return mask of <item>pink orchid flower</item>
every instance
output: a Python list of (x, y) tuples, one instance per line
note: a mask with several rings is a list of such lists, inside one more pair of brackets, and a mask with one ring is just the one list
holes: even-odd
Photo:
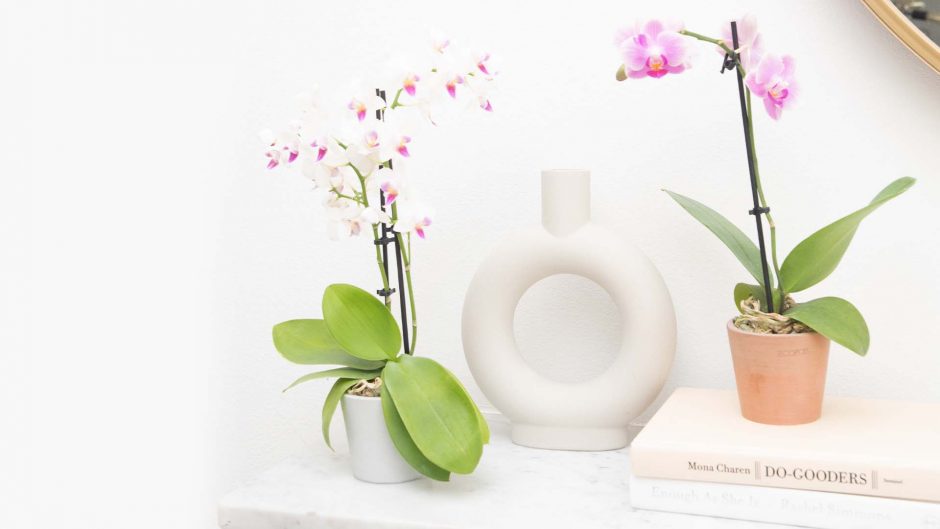
[(670, 73), (681, 73), (688, 65), (688, 52), (685, 39), (677, 32), (682, 28), (676, 25), (667, 25), (658, 20), (650, 20), (644, 26), (620, 31), (615, 37), (615, 43), (621, 52), (624, 63), (624, 72), (627, 78), (641, 78), (645, 77), (660, 78)]
[(788, 56), (779, 57), (768, 53), (747, 73), (745, 80), (747, 87), (754, 95), (763, 98), (765, 108), (769, 115), (775, 120), (779, 119), (784, 108), (793, 104), (798, 93), (798, 87), (794, 78), (794, 62), (792, 57)]
[[(737, 20), (738, 46), (738, 52), (745, 70), (749, 70), (759, 62), (763, 52), (763, 45), (762, 38), (759, 32), (756, 19), (753, 15), (748, 14), (742, 18)], [(723, 25), (721, 39), (728, 48), (733, 48), (733, 37), (731, 32), (730, 25)], [(722, 48), (716, 47), (717, 51), (722, 54), (726, 53)]]

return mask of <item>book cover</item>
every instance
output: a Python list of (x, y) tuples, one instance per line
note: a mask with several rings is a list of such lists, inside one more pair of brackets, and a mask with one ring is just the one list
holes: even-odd
[(629, 483), (632, 508), (711, 516), (753, 521), (786, 524), (823, 529), (871, 529), (898, 528), (940, 529), (940, 503), (922, 502), (889, 498), (879, 498), (848, 494), (753, 486), (637, 477), (632, 476)]
[(732, 390), (681, 388), (676, 390), (632, 443), (630, 451), (633, 472), (635, 476), (791, 488), (940, 502), (940, 404), (831, 397), (826, 398), (821, 419), (813, 423), (793, 426), (777, 426), (754, 423), (741, 417), (736, 393)]

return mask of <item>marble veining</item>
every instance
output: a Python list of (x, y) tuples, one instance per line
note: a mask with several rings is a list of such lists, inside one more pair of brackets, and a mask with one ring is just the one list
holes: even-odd
[(268, 470), (251, 483), (226, 495), (219, 504), (219, 525), (226, 529), (552, 529), (662, 528), (666, 529), (757, 528), (784, 527), (765, 524), (658, 512), (633, 510), (629, 505), (629, 459), (627, 450), (600, 452), (571, 452), (531, 449), (510, 443), (508, 424), (496, 418), (489, 421), (493, 430), (492, 439), (476, 472), (468, 476), (454, 475), (450, 483), (437, 483), (427, 479), (392, 485), (378, 485), (359, 482), (351, 476), (347, 453), (318, 452), (302, 459), (288, 460)]

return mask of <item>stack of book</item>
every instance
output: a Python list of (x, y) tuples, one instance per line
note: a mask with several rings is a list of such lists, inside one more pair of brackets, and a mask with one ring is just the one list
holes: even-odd
[(630, 451), (631, 466), (630, 495), (633, 508), (694, 514), (830, 529), (863, 528), (907, 528), (940, 529), (940, 404), (931, 404), (827, 397), (821, 419), (811, 424), (792, 426), (774, 426), (755, 423), (741, 417), (735, 391), (681, 388), (672, 395), (633, 442)]

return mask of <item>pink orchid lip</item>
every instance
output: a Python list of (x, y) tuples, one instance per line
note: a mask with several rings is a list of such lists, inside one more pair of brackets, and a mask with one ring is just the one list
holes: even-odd
[(419, 75), (412, 74), (405, 78), (403, 82), (403, 88), (409, 96), (414, 96), (416, 92), (416, 84), (420, 79)]
[(267, 165), (267, 169), (273, 169), (279, 165), (279, 153), (276, 151), (269, 151), (265, 153), (265, 156), (269, 158), (269, 161)]
[(355, 111), (357, 118), (360, 122), (364, 120), (366, 116), (367, 109), (366, 105), (356, 99), (352, 99), (347, 106), (349, 109)]
[(318, 150), (316, 161), (320, 161), (324, 158), (326, 153), (327, 153), (327, 148), (325, 147), (320, 147)]
[(425, 239), (425, 233), (422, 227), (417, 227), (416, 226), (415, 231), (419, 236), (420, 238)]
[(488, 112), (492, 112), (493, 110), (490, 100), (486, 100), (482, 105), (481, 103), (481, 108)]
[(447, 91), (451, 98), (455, 98), (456, 96), (456, 84), (452, 81), (453, 82), (448, 82), (446, 86)]
[(779, 88), (775, 84), (775, 86), (767, 91), (767, 93), (772, 100), (777, 104), (783, 104), (783, 102), (787, 97), (790, 91), (786, 88)]
[(395, 202), (399, 193), (398, 190), (391, 186), (390, 182), (385, 182), (379, 187), (386, 196), (386, 204), (390, 205)]
[(646, 62), (647, 69), (646, 74), (651, 77), (656, 78), (662, 77), (668, 73), (668, 58), (659, 55), (658, 59), (654, 60), (654, 57), (649, 57)]
[(297, 158), (299, 154), (299, 152), (293, 150), (289, 152), (288, 163), (290, 163), (294, 162)]
[(397, 151), (401, 156), (405, 157), (409, 157), (411, 155), (410, 154), (406, 145), (402, 144), (398, 146)]

